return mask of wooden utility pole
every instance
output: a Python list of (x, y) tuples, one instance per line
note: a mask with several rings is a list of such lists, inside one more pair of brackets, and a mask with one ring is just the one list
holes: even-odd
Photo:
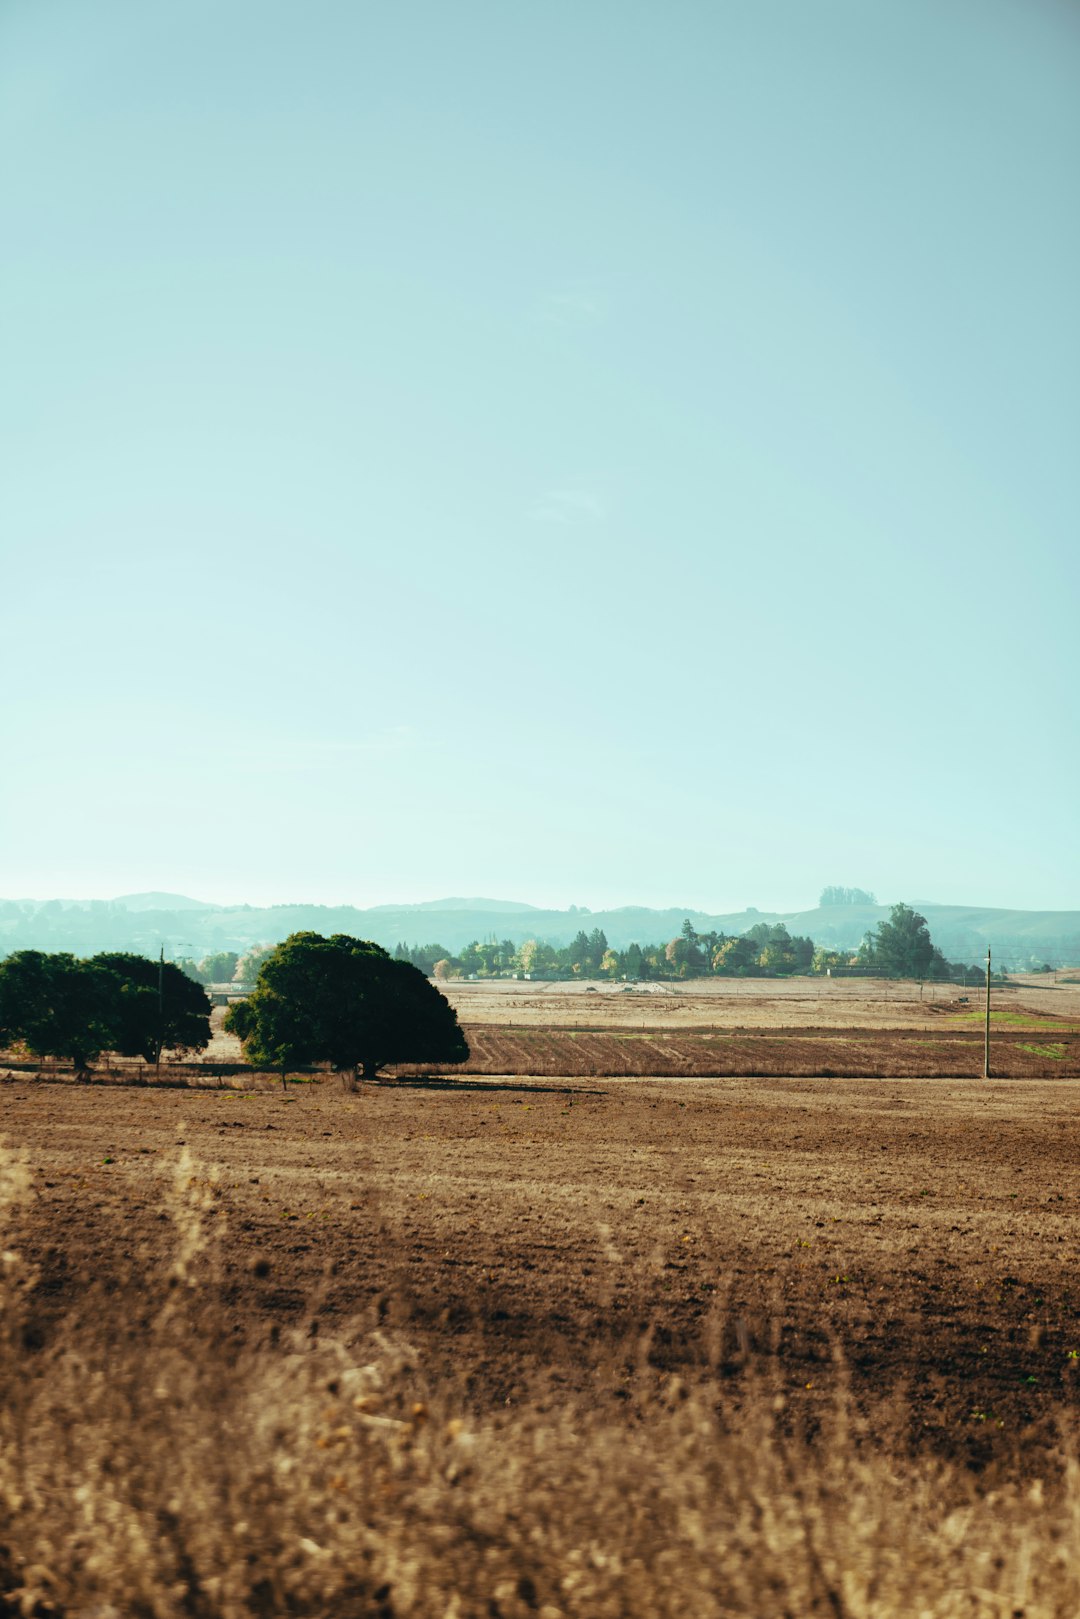
[(990, 1060), (990, 1006), (991, 984), (991, 951), (989, 945), (987, 951), (986, 975), (985, 1021), (984, 1034), (984, 1078), (989, 1079), (991, 1075)]
[(164, 1029), (164, 948), (162, 943), (159, 956), (158, 993), (158, 1032), (156, 1062), (156, 1078), (160, 1080), (160, 1066)]

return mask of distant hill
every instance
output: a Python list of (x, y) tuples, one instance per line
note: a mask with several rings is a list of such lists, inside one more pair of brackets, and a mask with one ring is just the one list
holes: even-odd
[[(204, 905), (187, 897), (154, 892), (108, 901), (0, 901), (0, 956), (21, 948), (70, 951), (84, 956), (106, 949), (127, 949), (150, 955), (201, 957), (224, 949), (242, 953), (253, 945), (277, 942), (294, 931), (342, 932), (370, 939), (392, 950), (400, 941), (413, 945), (438, 944), (455, 953), (473, 940), (536, 938), (559, 946), (569, 943), (580, 930), (602, 929), (612, 947), (662, 942), (676, 936), (688, 916), (697, 931), (742, 934), (757, 923), (783, 922), (792, 934), (807, 935), (828, 948), (855, 950), (865, 933), (890, 914), (888, 905), (834, 905), (799, 911), (712, 914), (685, 905), (656, 910), (632, 905), (604, 911), (538, 909), (512, 901), (456, 899), (369, 908), (296, 904), (267, 907)], [(999, 965), (1025, 970), (1035, 960), (1055, 966), (1080, 963), (1080, 911), (1021, 911), (924, 903), (918, 907), (926, 917), (933, 940), (949, 959), (971, 963), (983, 960), (989, 942)]]
[(133, 912), (158, 911), (200, 911), (215, 910), (219, 908), (203, 901), (180, 895), (163, 892), (148, 892), (121, 896), (114, 899), (112, 903)]
[(369, 908), (368, 914), (378, 914), (388, 912), (478, 912), (497, 915), (525, 913), (534, 913), (537, 908), (526, 903), (486, 898), (449, 898), (438, 900), (399, 905), (382, 905)]

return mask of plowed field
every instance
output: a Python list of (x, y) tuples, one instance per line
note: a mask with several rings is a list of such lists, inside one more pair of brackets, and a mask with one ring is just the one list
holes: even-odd
[[(580, 1027), (559, 1029), (510, 1028), (475, 1023), (464, 1027), (472, 1055), (462, 1067), (424, 1070), (442, 1074), (710, 1077), (768, 1075), (843, 1077), (982, 1076), (984, 1054), (982, 1033), (969, 1029), (937, 1029), (932, 1035), (922, 1031), (883, 1031), (840, 1029), (630, 1030)], [(1069, 1023), (1063, 1027), (1044, 1019), (1034, 1030), (1003, 1032), (995, 1026), (992, 1043), (991, 1072), (1005, 1077), (1072, 1076), (1080, 1072), (1080, 1037)], [(420, 1069), (403, 1067), (396, 1072), (415, 1077)]]
[(1050, 1425), (1073, 1400), (1080, 1345), (1080, 1121), (1075, 1084), (1065, 1080), (746, 1080), (498, 1082), (479, 1078), (454, 1085), (398, 1079), (347, 1095), (330, 1078), (288, 1091), (196, 1092), (12, 1081), (0, 1088), (5, 1134), (29, 1152), (36, 1194), (6, 1238), (38, 1266), (29, 1349), (46, 1351), (68, 1309), (93, 1284), (106, 1282), (112, 1309), (139, 1312), (140, 1277), (162, 1263), (175, 1234), (163, 1211), (164, 1190), (182, 1149), (191, 1152), (220, 1240), (220, 1300), (239, 1342), (289, 1327), (347, 1335), (390, 1322), (417, 1344), (426, 1364), (466, 1373), (471, 1397), (484, 1406), (511, 1403), (526, 1373), (619, 1400), (623, 1365), (643, 1361), (659, 1377), (709, 1359), (736, 1388), (749, 1361), (768, 1363), (789, 1397), (812, 1409), (830, 1387), (839, 1354), (866, 1406), (902, 1387), (923, 1440), (981, 1464), (1002, 1438)]

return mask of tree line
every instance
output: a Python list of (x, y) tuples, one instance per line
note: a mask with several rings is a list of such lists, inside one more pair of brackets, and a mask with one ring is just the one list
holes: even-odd
[(197, 1051), (209, 1044), (211, 1003), (204, 990), (174, 964), (123, 952), (104, 952), (84, 960), (69, 954), (22, 950), (0, 961), (0, 1047), (23, 1046), (30, 1055), (70, 1060), (81, 1074), (105, 1051), (157, 1064), (163, 1050)]
[(580, 930), (569, 944), (561, 946), (532, 938), (517, 944), (512, 939), (473, 941), (456, 955), (438, 943), (415, 945), (400, 941), (393, 954), (435, 979), (520, 977), (559, 980), (594, 978), (640, 981), (719, 977), (768, 977), (826, 973), (859, 967), (883, 977), (972, 982), (983, 969), (949, 962), (932, 942), (925, 918), (904, 903), (892, 907), (890, 917), (866, 935), (858, 950), (836, 950), (818, 946), (808, 936), (792, 935), (783, 923), (759, 923), (741, 935), (731, 936), (715, 931), (698, 932), (686, 918), (679, 936), (659, 944), (631, 943), (626, 950), (612, 949), (602, 929)]
[[(611, 949), (602, 929), (580, 930), (571, 944), (559, 948), (536, 940), (473, 942), (456, 958), (438, 946), (399, 946), (394, 958), (377, 944), (348, 936), (299, 933), (259, 954), (254, 991), (229, 1011), (227, 1025), (242, 1041), (247, 1061), (284, 1070), (329, 1062), (336, 1068), (370, 1074), (389, 1061), (461, 1061), (468, 1053), (451, 1006), (429, 980), (464, 976), (601, 977), (632, 979), (785, 976), (858, 966), (881, 977), (970, 983), (982, 977), (982, 968), (950, 963), (931, 941), (926, 919), (901, 903), (865, 939), (856, 953), (817, 949), (812, 939), (790, 935), (784, 925), (761, 923), (737, 937), (697, 932), (688, 919), (677, 937), (663, 944)], [(84, 960), (69, 954), (22, 950), (0, 961), (0, 1047), (21, 1046), (33, 1056), (66, 1059), (81, 1073), (104, 1051), (157, 1064), (164, 1049), (192, 1053), (209, 1044), (211, 1004), (204, 988), (176, 964), (123, 952), (104, 952)]]
[[(361, 1069), (368, 1078), (390, 1062), (461, 1062), (469, 1051), (450, 1004), (425, 975), (373, 943), (339, 934), (327, 939), (313, 933), (296, 933), (264, 954), (251, 995), (230, 1007), (224, 1025), (241, 1040), (246, 1062), (286, 1073), (326, 1063), (356, 1078)], [(127, 953), (102, 953), (85, 960), (69, 954), (24, 950), (0, 960), (0, 1048), (20, 1047), (33, 1057), (67, 1059), (82, 1076), (103, 1052), (159, 1064), (163, 1050), (190, 1054), (209, 1044), (211, 1004), (205, 990), (175, 964)]]

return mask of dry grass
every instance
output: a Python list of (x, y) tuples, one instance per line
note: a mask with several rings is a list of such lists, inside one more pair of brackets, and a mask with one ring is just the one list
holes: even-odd
[[(711, 979), (631, 985), (608, 981), (551, 983), (514, 980), (445, 982), (440, 985), (464, 1023), (538, 1027), (597, 1026), (608, 1028), (753, 1028), (828, 1027), (836, 1029), (936, 1029), (944, 1020), (982, 1008), (980, 987), (962, 990), (951, 984), (919, 984), (905, 981), (796, 977), (788, 979)], [(993, 987), (992, 1008), (1039, 1017), (1050, 1015), (1080, 1027), (1080, 978), (1073, 985), (1060, 981), (1060, 975), (1027, 975)]]
[[(42, 1333), (42, 1278), (13, 1250), (4, 1252), (0, 1306), (0, 1612), (105, 1619), (236, 1619), (250, 1615), (585, 1619), (699, 1615), (703, 1619), (894, 1619), (901, 1614), (936, 1619), (1074, 1619), (1080, 1608), (1080, 1472), (1068, 1417), (1044, 1422), (1039, 1447), (1004, 1452), (980, 1475), (912, 1442), (910, 1414), (896, 1392), (870, 1402), (852, 1397), (837, 1338), (820, 1400), (798, 1405), (767, 1342), (756, 1351), (728, 1303), (713, 1303), (683, 1373), (657, 1372), (647, 1327), (599, 1342), (573, 1394), (538, 1370), (523, 1374), (500, 1405), (474, 1398), (471, 1337), (437, 1361), (426, 1354), (423, 1326), (384, 1308), (326, 1316), (331, 1273), (310, 1285), (291, 1326), (241, 1334), (227, 1302), (233, 1237), (222, 1218), (231, 1173), (199, 1166), (184, 1145), (162, 1154), (155, 1174), (162, 1220), (136, 1225), (129, 1248), (118, 1224), (109, 1276), (83, 1285)], [(0, 1168), (0, 1249), (35, 1217), (31, 1159), (8, 1150)], [(636, 1262), (602, 1230), (605, 1275), (599, 1297), (633, 1286)], [(398, 1252), (398, 1295), (408, 1295), (405, 1252)], [(87, 1117), (114, 1099), (89, 1096)]]

